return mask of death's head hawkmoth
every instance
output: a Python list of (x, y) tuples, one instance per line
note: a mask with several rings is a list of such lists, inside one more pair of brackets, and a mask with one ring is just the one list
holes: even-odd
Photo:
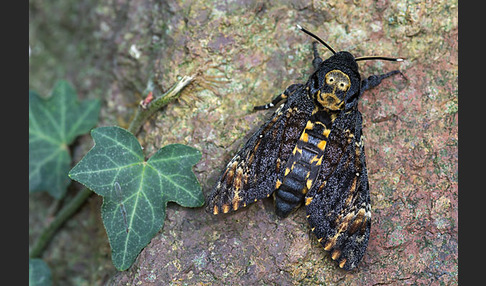
[(380, 84), (382, 80), (401, 72), (397, 70), (380, 75), (373, 75), (362, 81), (358, 68), (357, 61), (374, 60), (403, 61), (401, 58), (375, 57), (355, 57), (347, 51), (336, 52), (317, 36), (298, 25), (300, 30), (311, 36), (328, 48), (334, 54), (325, 61), (320, 57), (317, 48), (317, 42), (313, 42), (314, 59), (312, 63), (315, 70), (305, 84), (292, 84), (269, 104), (255, 107), (256, 110), (268, 109), (280, 104), (268, 121), (259, 128), (229, 162), (214, 187), (207, 201), (207, 210), (215, 215), (234, 211), (273, 194), (276, 214), (281, 217), (285, 217), (301, 205), (305, 205), (308, 221), (312, 231), (324, 248), (338, 264), (342, 268), (348, 270), (354, 269), (362, 259), (368, 244), (371, 222), (371, 210), (369, 189), (362, 134), (362, 116), (358, 109), (358, 102), (364, 92)]

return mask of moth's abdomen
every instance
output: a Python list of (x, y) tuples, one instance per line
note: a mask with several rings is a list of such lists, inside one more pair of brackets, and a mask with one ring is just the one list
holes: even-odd
[[(303, 200), (305, 195), (304, 190), (307, 190), (306, 183), (307, 181), (306, 176), (310, 171), (310, 167), (304, 162), (297, 161), (293, 166), (293, 168), (283, 179), (283, 181), (279, 187), (274, 193), (275, 207), (276, 214), (281, 217), (285, 217), (300, 205)], [(277, 180), (277, 184), (281, 181)]]
[(292, 154), (288, 160), (284, 169), (282, 179), (278, 179), (276, 183), (274, 195), (276, 214), (281, 217), (285, 217), (301, 205), (307, 192), (311, 187), (317, 175), (323, 160), (324, 151), (330, 131), (332, 122), (331, 118), (327, 112), (322, 111), (314, 114), (308, 122), (292, 152)]

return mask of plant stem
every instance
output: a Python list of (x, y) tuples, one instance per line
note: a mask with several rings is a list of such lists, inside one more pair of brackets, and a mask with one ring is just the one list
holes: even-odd
[[(45, 248), (52, 238), (55, 233), (67, 219), (69, 219), (83, 204), (86, 200), (93, 192), (93, 191), (87, 188), (80, 190), (72, 200), (62, 208), (54, 219), (42, 232), (36, 241), (30, 252), (29, 257), (32, 258), (40, 257)], [(170, 88), (167, 92), (153, 100), (148, 106), (147, 108), (138, 107), (137, 112), (128, 129), (132, 134), (136, 135), (136, 134), (143, 123), (153, 114), (162, 107), (166, 105), (174, 99), (178, 97), (181, 90), (191, 82), (194, 78), (194, 76), (184, 76), (180, 81)]]
[(191, 82), (195, 78), (192, 76), (184, 76), (178, 83), (174, 85), (166, 92), (153, 100), (147, 108), (143, 108), (140, 104), (138, 107), (137, 112), (134, 118), (131, 122), (129, 126), (128, 130), (135, 135), (137, 134), (139, 129), (146, 120), (158, 110), (176, 98), (180, 95), (180, 91)]
[(32, 258), (40, 257), (40, 256), (50, 240), (58, 228), (69, 218), (75, 213), (84, 202), (92, 193), (91, 189), (85, 188), (80, 191), (77, 194), (68, 204), (64, 206), (47, 228), (45, 228), (37, 240), (30, 252), (29, 257)]

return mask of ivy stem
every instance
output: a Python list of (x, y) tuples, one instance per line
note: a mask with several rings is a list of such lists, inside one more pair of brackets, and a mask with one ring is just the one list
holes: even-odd
[(36, 241), (30, 252), (29, 257), (34, 258), (40, 257), (43, 251), (52, 237), (55, 233), (58, 228), (69, 218), (74, 214), (85, 201), (93, 192), (89, 188), (84, 188), (78, 192), (74, 198), (60, 210), (53, 221), (43, 230), (41, 234)]
[[(56, 231), (61, 227), (63, 223), (73, 215), (84, 203), (93, 192), (93, 191), (88, 188), (84, 188), (78, 192), (75, 197), (64, 206), (58, 213), (54, 219), (42, 232), (37, 239), (29, 254), (30, 259), (40, 257), (47, 245), (51, 240)], [(131, 122), (128, 129), (132, 134), (136, 135), (144, 122), (159, 109), (178, 97), (183, 88), (187, 86), (194, 78), (194, 76), (185, 76), (174, 85), (165, 93), (149, 102), (146, 106), (139, 105), (137, 112), (134, 118)], [(148, 90), (152, 92), (154, 90)]]

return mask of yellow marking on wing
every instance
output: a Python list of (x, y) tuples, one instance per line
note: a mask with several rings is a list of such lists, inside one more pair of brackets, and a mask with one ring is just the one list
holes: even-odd
[(357, 177), (354, 177), (352, 184), (350, 188), (348, 197), (345, 202), (346, 205), (350, 205), (352, 200), (354, 197), (354, 193), (356, 189), (356, 187)]
[(306, 185), (307, 189), (310, 189), (312, 185), (313, 181), (312, 179), (308, 179), (306, 182)]
[(234, 169), (230, 169), (227, 173), (226, 176), (226, 178), (228, 182), (232, 182), (233, 181)]
[(312, 202), (313, 198), (312, 197), (307, 197), (309, 198), (306, 198), (305, 203), (306, 207), (308, 205)]
[(231, 204), (232, 202), (233, 208), (233, 210), (237, 210), (239, 207), (239, 202), (243, 200), (239, 197), (239, 188), (236, 188), (234, 194), (233, 198)]
[(254, 152), (252, 152), (248, 158), (247, 162), (248, 166), (249, 164), (250, 166), (253, 161), (254, 157)]
[(213, 214), (215, 215), (219, 214), (219, 210), (217, 206), (215, 205), (213, 209)]
[(351, 234), (355, 233), (360, 227), (361, 226), (366, 222), (366, 218), (365, 214), (366, 212), (364, 208), (363, 208), (359, 210), (353, 222), (349, 228), (348, 232)]
[(327, 251), (329, 251), (333, 248), (337, 241), (337, 237), (338, 238), (340, 234), (338, 232), (335, 236), (327, 240), (325, 245), (324, 248)]
[(341, 251), (337, 249), (334, 249), (331, 254), (332, 259), (334, 260), (338, 259), (341, 255)]
[(234, 184), (235, 190), (237, 193), (242, 186), (242, 182), (243, 170), (242, 168), (237, 168), (236, 172), (236, 176), (234, 180)]
[(277, 158), (276, 165), (276, 173), (279, 173), (280, 169), (280, 166), (281, 162), (280, 158)]
[(222, 207), (223, 213), (228, 213), (230, 209), (230, 206), (228, 204), (224, 204)]

